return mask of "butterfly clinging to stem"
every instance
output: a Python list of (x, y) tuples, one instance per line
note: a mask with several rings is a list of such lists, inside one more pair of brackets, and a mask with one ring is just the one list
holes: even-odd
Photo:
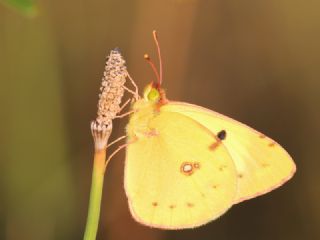
[(232, 205), (264, 194), (280, 186), (292, 177), (296, 169), (294, 162), (287, 152), (277, 142), (244, 124), (218, 113), (196, 105), (168, 100), (162, 87), (162, 65), (160, 48), (155, 30), (153, 35), (157, 48), (160, 65), (158, 70), (147, 54), (145, 57), (155, 73), (157, 80), (146, 86), (142, 98), (136, 96), (130, 112), (130, 118), (127, 128), (127, 133), (126, 154), (124, 184), (130, 210), (134, 219), (145, 225), (165, 229), (180, 229), (197, 227), (217, 218), (226, 212)]

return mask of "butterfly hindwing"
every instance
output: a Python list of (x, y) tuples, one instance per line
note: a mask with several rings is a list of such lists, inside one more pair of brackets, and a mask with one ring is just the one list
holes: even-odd
[(261, 195), (272, 190), (281, 185), (292, 177), (296, 169), (294, 162), (287, 152), (277, 143), (268, 137), (241, 123), (216, 112), (191, 104), (175, 102), (169, 102), (161, 108), (166, 111), (176, 112), (182, 114), (191, 118), (203, 125), (216, 134), (220, 134), (224, 135), (222, 141), (232, 157), (235, 163), (237, 169), (238, 181), (239, 179), (237, 196), (235, 199), (235, 203)]
[(206, 128), (192, 119), (179, 113), (169, 112), (161, 108), (159, 113), (151, 118), (147, 125), (137, 126), (137, 122), (128, 124), (137, 139), (127, 147), (127, 152), (125, 168), (125, 188), (129, 201), (131, 213), (137, 221), (150, 226), (168, 229), (177, 229), (195, 227), (208, 222), (222, 215), (233, 203), (237, 189), (237, 178), (234, 163), (228, 152), (219, 139)]

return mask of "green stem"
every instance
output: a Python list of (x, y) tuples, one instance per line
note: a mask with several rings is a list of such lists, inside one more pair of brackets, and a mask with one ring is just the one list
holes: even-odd
[(94, 161), (92, 177), (92, 182), (90, 196), (88, 214), (86, 227), (83, 240), (95, 240), (98, 228), (101, 202), (103, 186), (104, 178), (105, 166), (105, 162), (106, 150), (95, 151), (94, 157)]

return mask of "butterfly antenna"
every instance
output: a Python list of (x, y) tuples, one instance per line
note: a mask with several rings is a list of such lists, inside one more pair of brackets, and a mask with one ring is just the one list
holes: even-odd
[(153, 34), (154, 40), (157, 48), (159, 61), (159, 72), (160, 72), (159, 76), (159, 80), (158, 81), (160, 87), (162, 83), (162, 74), (163, 76), (162, 67), (162, 61), (160, 47), (158, 40), (157, 33), (154, 29)]
[(148, 54), (144, 54), (144, 59), (148, 62), (152, 69), (155, 74), (159, 84), (160, 81), (160, 77), (158, 72), (155, 66), (155, 65), (151, 59)]

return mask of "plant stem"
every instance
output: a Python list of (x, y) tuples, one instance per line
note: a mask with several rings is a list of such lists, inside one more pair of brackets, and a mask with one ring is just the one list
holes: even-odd
[(105, 164), (106, 150), (105, 149), (101, 150), (96, 150), (94, 156), (94, 160), (92, 178), (92, 182), (90, 196), (88, 213), (86, 227), (83, 240), (95, 240), (98, 228), (100, 213), (101, 200), (102, 196), (103, 184), (104, 180)]

